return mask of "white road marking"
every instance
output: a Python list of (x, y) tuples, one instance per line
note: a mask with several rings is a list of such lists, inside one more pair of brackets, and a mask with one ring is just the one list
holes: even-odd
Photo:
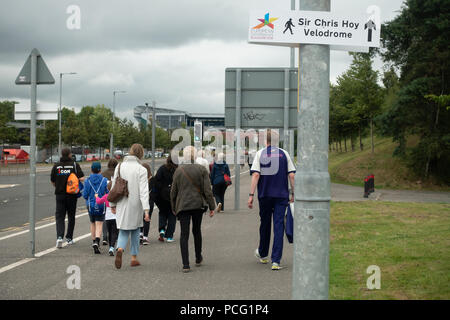
[(0, 184), (0, 189), (6, 188), (10, 188), (15, 187), (20, 185), (18, 184)]
[[(0, 268), (0, 274), (7, 271), (14, 269), (14, 268), (27, 263), (45, 255), (53, 252), (59, 250), (58, 248), (54, 247), (48, 249), (35, 254), (35, 258), (26, 258), (17, 262), (11, 264), (4, 267)], [(72, 240), (75, 242), (79, 241), (83, 239), (91, 236), (91, 232), (87, 234), (83, 235)], [(67, 243), (63, 243), (63, 247), (67, 246)]]
[[(17, 236), (27, 233), (30, 230), (25, 230), (23, 231), (22, 231), (5, 236), (0, 238), (0, 241), (3, 240)], [(56, 222), (52, 222), (35, 228), (35, 230), (39, 230), (47, 227), (52, 226), (56, 224)], [(84, 216), (88, 215), (88, 213), (87, 211), (83, 213), (81, 213), (75, 216), (76, 219)], [(67, 217), (64, 221), (68, 221)]]

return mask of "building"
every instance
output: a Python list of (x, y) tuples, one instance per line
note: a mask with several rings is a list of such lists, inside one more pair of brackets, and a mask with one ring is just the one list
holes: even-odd
[[(202, 121), (204, 128), (208, 128), (212, 127), (220, 129), (224, 129), (225, 125), (225, 114), (209, 113), (189, 113), (189, 112), (172, 109), (160, 108), (155, 108), (155, 115), (157, 126), (168, 130), (180, 128), (184, 126), (188, 127), (194, 127), (194, 121)], [(138, 122), (146, 124), (148, 119), (151, 119), (152, 115), (152, 107), (148, 106), (138, 106), (134, 108), (134, 117)]]

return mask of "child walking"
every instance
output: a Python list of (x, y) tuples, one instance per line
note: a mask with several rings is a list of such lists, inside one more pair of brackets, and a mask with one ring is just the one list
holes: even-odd
[(114, 256), (115, 249), (115, 245), (117, 240), (118, 235), (118, 231), (116, 223), (116, 218), (115, 214), (112, 213), (109, 203), (107, 199), (108, 193), (101, 197), (102, 198), (98, 197), (96, 199), (96, 203), (100, 205), (103, 204), (106, 204), (105, 222), (107, 233), (107, 237), (109, 244), (109, 254), (110, 256)]
[(83, 196), (86, 200), (86, 205), (88, 209), (91, 224), (90, 229), (93, 242), (92, 246), (94, 250), (95, 254), (100, 254), (99, 245), (102, 232), (103, 221), (105, 220), (105, 204), (97, 204), (96, 198), (105, 196), (104, 195), (108, 192), (107, 187), (107, 179), (100, 174), (101, 170), (101, 166), (100, 162), (94, 162), (91, 167), (92, 174), (86, 180), (83, 192)]

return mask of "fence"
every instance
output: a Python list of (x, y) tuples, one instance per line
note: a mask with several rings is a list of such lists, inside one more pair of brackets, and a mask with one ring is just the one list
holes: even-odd
[(0, 175), (17, 175), (27, 173), (31, 172), (30, 171), (30, 167), (29, 160), (21, 159), (18, 159), (14, 160), (0, 160)]

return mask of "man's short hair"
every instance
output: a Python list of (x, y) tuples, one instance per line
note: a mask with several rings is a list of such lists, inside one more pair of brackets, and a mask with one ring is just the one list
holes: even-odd
[(71, 153), (71, 150), (68, 148), (63, 148), (61, 151), (61, 156), (67, 158), (68, 158)]

